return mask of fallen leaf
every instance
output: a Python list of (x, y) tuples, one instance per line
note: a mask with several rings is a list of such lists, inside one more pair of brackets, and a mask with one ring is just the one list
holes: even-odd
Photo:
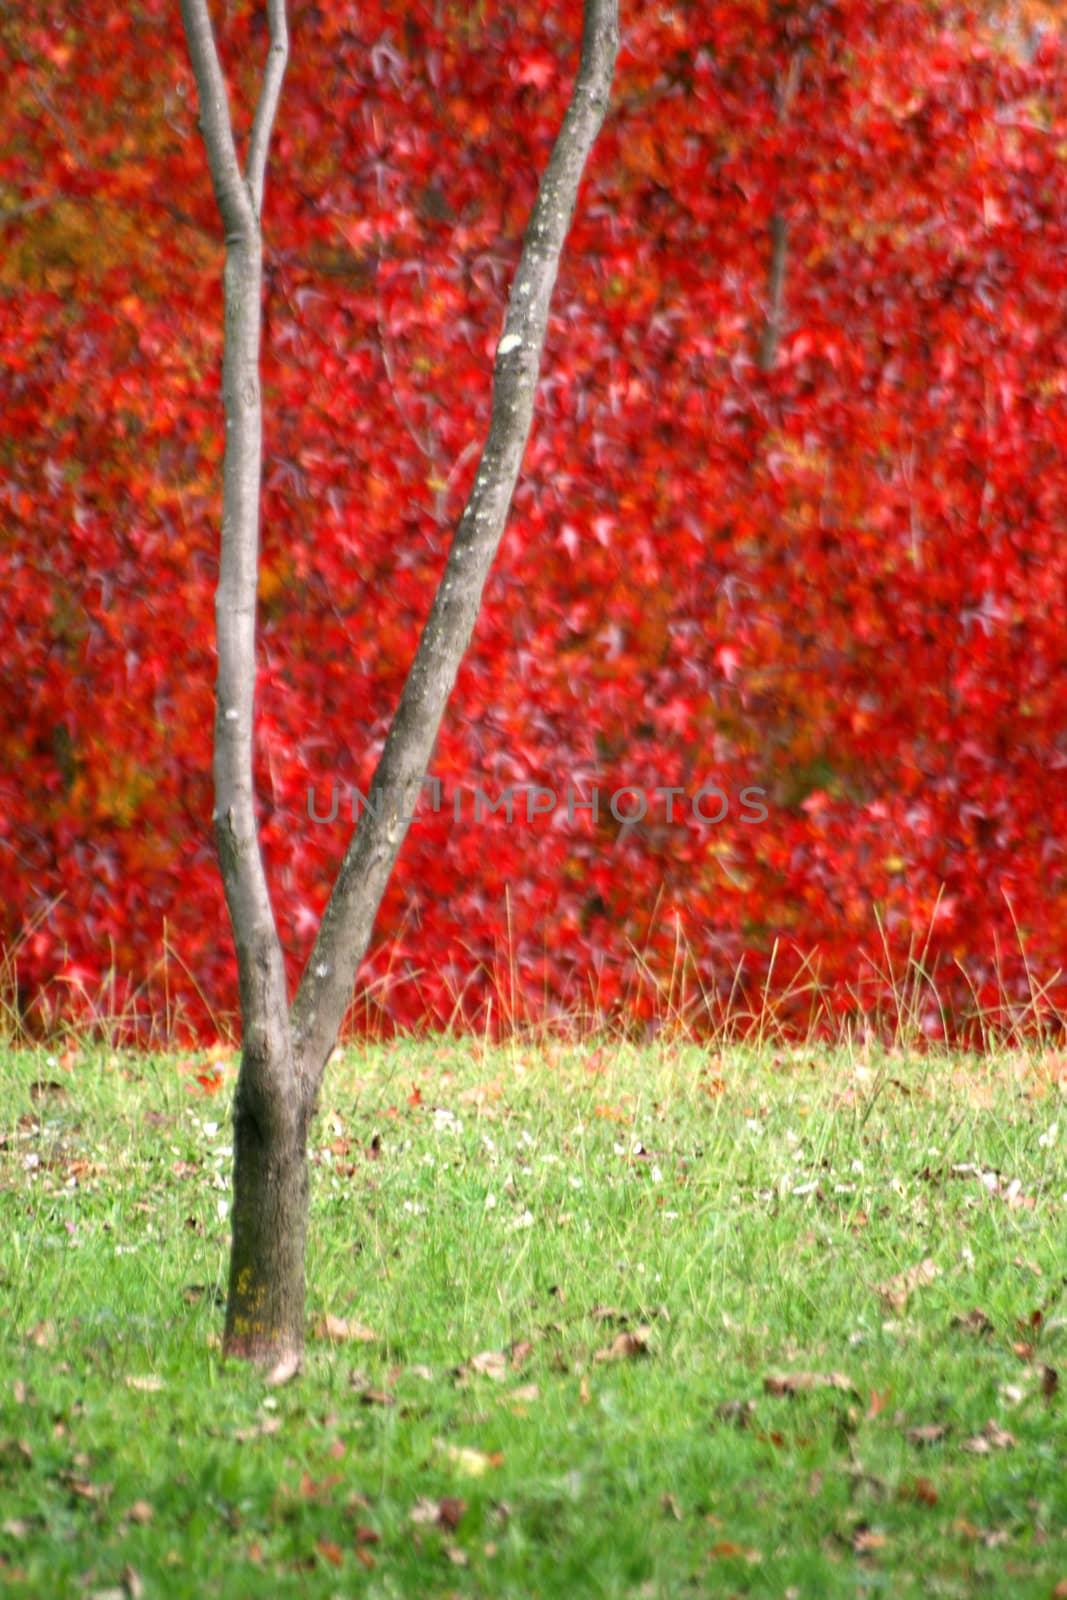
[(874, 1292), (894, 1311), (903, 1313), (911, 1296), (918, 1288), (928, 1285), (939, 1275), (939, 1268), (932, 1258), (926, 1258), (918, 1264), (873, 1287)]
[(435, 1440), (437, 1447), (461, 1474), (473, 1477), (483, 1476), (492, 1468), (500, 1465), (503, 1460), (503, 1454), (498, 1452), (488, 1454), (471, 1447), (453, 1445), (441, 1440)]
[(774, 1396), (790, 1395), (822, 1388), (829, 1388), (845, 1392), (857, 1392), (851, 1379), (842, 1373), (834, 1371), (827, 1374), (811, 1372), (800, 1372), (788, 1374), (769, 1374), (764, 1379), (764, 1392)]
[(857, 1554), (867, 1554), (884, 1548), (888, 1542), (886, 1535), (876, 1530), (860, 1526), (854, 1531), (850, 1542), (853, 1550)]
[(630, 1331), (624, 1331), (618, 1334), (610, 1346), (596, 1351), (593, 1358), (595, 1363), (612, 1362), (640, 1357), (649, 1354), (649, 1341), (651, 1337), (651, 1329), (642, 1325)]
[(1013, 1449), (1017, 1441), (1010, 1433), (1000, 1427), (994, 1419), (989, 1420), (979, 1435), (961, 1442), (961, 1448), (971, 1453), (980, 1454), (987, 1454), (996, 1449)]
[(979, 1308), (974, 1308), (964, 1315), (957, 1314), (952, 1319), (951, 1326), (980, 1336), (986, 1336), (993, 1332), (993, 1322), (987, 1314)]
[(238, 1442), (247, 1442), (259, 1437), (272, 1435), (280, 1431), (282, 1427), (282, 1418), (276, 1415), (271, 1415), (264, 1418), (253, 1426), (236, 1430), (233, 1437)]
[(936, 1487), (928, 1478), (919, 1477), (901, 1486), (899, 1493), (901, 1498), (914, 1501), (927, 1506), (935, 1506), (938, 1502), (938, 1493)]
[(388, 1406), (395, 1404), (395, 1396), (390, 1392), (373, 1386), (362, 1372), (354, 1371), (350, 1375), (350, 1386), (357, 1394), (361, 1404), (369, 1406), (375, 1405)]
[(1050, 1403), (1058, 1391), (1059, 1379), (1057, 1369), (1044, 1365), (1041, 1369), (1041, 1391), (1046, 1404)]
[(514, 1342), (509, 1348), (508, 1354), (512, 1370), (517, 1371), (527, 1362), (534, 1352), (534, 1346), (531, 1341), (523, 1339)]
[(367, 1343), (376, 1341), (377, 1336), (374, 1331), (357, 1321), (327, 1313), (314, 1324), (313, 1332), (316, 1337), (327, 1340), (333, 1343), (360, 1342)]
[(589, 1313), (590, 1320), (597, 1322), (609, 1322), (619, 1324), (624, 1324), (631, 1320), (628, 1314), (615, 1307), (602, 1305), (597, 1305)]
[(319, 1538), (316, 1542), (316, 1548), (324, 1560), (333, 1567), (340, 1568), (343, 1561), (343, 1555), (339, 1545), (325, 1538)]
[(946, 1436), (948, 1431), (945, 1425), (937, 1424), (918, 1425), (905, 1431), (905, 1437), (910, 1443), (919, 1447), (927, 1447), (940, 1443)]
[(457, 1528), (466, 1510), (466, 1502), (459, 1497), (445, 1496), (436, 1501), (422, 1497), (412, 1509), (409, 1519), (417, 1525), (434, 1526), (441, 1526), (453, 1531)]
[(756, 1400), (749, 1398), (744, 1400), (738, 1399), (732, 1399), (719, 1403), (716, 1408), (716, 1415), (719, 1420), (739, 1428), (746, 1428), (756, 1408)]
[(540, 1396), (539, 1387), (535, 1382), (517, 1387), (512, 1391), (510, 1397), (511, 1401), (524, 1405), (536, 1402)]
[(885, 1391), (870, 1390), (870, 1403), (866, 1414), (868, 1421), (876, 1418), (887, 1406), (892, 1392), (888, 1387)]
[(127, 1512), (128, 1519), (137, 1525), (144, 1526), (150, 1523), (154, 1516), (154, 1507), (144, 1499), (139, 1499), (131, 1504)]
[(112, 1487), (111, 1483), (97, 1483), (69, 1474), (62, 1474), (61, 1479), (72, 1494), (78, 1498), (91, 1502), (105, 1501), (111, 1493)]
[(158, 1392), (164, 1389), (165, 1385), (163, 1378), (153, 1374), (145, 1375), (126, 1375), (125, 1380), (126, 1386), (132, 1390), (144, 1392)]
[(471, 1358), (467, 1365), (467, 1369), (481, 1375), (486, 1376), (496, 1381), (502, 1380), (507, 1373), (507, 1357), (503, 1352), (495, 1351), (484, 1351)]

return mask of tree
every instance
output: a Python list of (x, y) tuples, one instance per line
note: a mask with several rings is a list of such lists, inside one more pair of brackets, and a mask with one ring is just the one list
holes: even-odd
[(199, 98), (200, 124), (225, 237), (223, 396), (226, 428), (220, 561), (216, 605), (218, 660), (214, 759), (216, 844), (237, 954), (243, 1038), (234, 1109), (234, 1186), (230, 1272), (224, 1350), (286, 1375), (296, 1370), (302, 1355), (309, 1186), (306, 1139), (329, 1055), (334, 1046), (379, 905), (419, 796), (441, 719), (477, 617), (484, 585), (502, 536), (529, 433), (552, 292), (585, 165), (606, 113), (618, 47), (617, 0), (587, 0), (575, 87), (530, 217), (495, 358), (491, 423), (472, 491), (458, 526), (372, 785), (373, 803), (359, 815), (292, 1006), (288, 1002), (283, 957), (259, 844), (253, 784), (253, 727), (262, 437), (259, 361), (263, 264), (262, 213), (270, 139), (289, 54), (285, 0), (267, 0), (270, 47), (242, 172), (207, 0), (182, 0), (182, 15)]

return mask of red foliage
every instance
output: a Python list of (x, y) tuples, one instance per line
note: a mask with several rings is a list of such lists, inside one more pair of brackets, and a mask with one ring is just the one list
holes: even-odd
[[(746, 0), (630, 1), (614, 108), (595, 156), (557, 291), (533, 438), (501, 558), (435, 754), (443, 804), (412, 827), (365, 969), (365, 1019), (384, 1024), (577, 1008), (661, 1013), (681, 939), (707, 1001), (770, 999), (803, 1028), (817, 974), (832, 1018), (880, 1009), (921, 946), (951, 1024), (1057, 975), (1067, 932), (1067, 638), (1059, 614), (1067, 588), (1067, 334), (1067, 58), (1052, 34), (1024, 66), (959, 8), (901, 0), (765, 6)], [(0, 113), (0, 371), (6, 428), (0, 451), (0, 613), (7, 656), (0, 688), (0, 937), (16, 939), (23, 991), (93, 995), (112, 968), (122, 981), (104, 1003), (172, 1016), (209, 1033), (235, 996), (230, 940), (211, 844), (212, 615), (220, 456), (220, 247), (176, 8), (166, 2), (46, 4), (0, 25), (12, 64)], [(491, 359), (522, 228), (572, 72), (579, 7), (561, 4), (296, 4), (291, 58), (268, 185), (265, 391), (267, 410), (258, 733), (263, 842), (295, 979), (346, 839), (345, 819), (318, 825), (333, 785), (367, 786), (486, 430)], [(248, 128), (265, 38), (260, 5), (216, 7), (242, 128)], [(473, 792), (536, 783), (560, 796), (551, 814), (473, 817)], [(763, 368), (774, 218), (786, 224), (783, 326), (771, 370)], [(646, 792), (647, 816), (631, 825), (612, 816), (607, 798), (624, 785)], [(708, 783), (726, 795), (725, 820), (700, 822), (687, 799)], [(601, 813), (567, 812), (567, 792), (599, 786)], [(745, 787), (764, 789), (765, 821), (741, 806)], [(931, 991), (920, 1007), (931, 1032), (942, 1025)]]

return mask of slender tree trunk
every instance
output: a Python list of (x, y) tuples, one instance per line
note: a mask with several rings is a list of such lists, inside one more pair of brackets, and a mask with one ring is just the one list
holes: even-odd
[(771, 254), (768, 278), (768, 310), (759, 346), (758, 365), (763, 372), (771, 372), (775, 366), (784, 318), (784, 302), (788, 237), (787, 220), (779, 210), (771, 216), (770, 230)]
[(618, 0), (585, 0), (581, 55), (574, 91), (530, 217), (494, 365), (491, 424), (470, 499), (465, 508), (375, 776), (376, 810), (365, 810), (353, 834), (291, 1011), (287, 1002), (284, 963), (259, 846), (253, 782), (255, 647), (262, 425), (259, 380), (262, 261), (261, 219), (267, 152), (288, 50), (284, 0), (266, 0), (271, 43), (244, 174), (238, 163), (227, 96), (206, 0), (180, 0), (212, 180), (226, 239), (223, 393), (226, 427), (220, 567), (217, 601), (218, 670), (214, 773), (216, 841), (238, 960), (243, 1043), (234, 1114), (234, 1182), (231, 1261), (224, 1352), (270, 1367), (279, 1380), (297, 1370), (303, 1346), (309, 1186), (307, 1136), (327, 1059), (337, 1036), (385, 889), (417, 801), (443, 713), (477, 617), (486, 579), (500, 542), (528, 438), (552, 292), (584, 169), (607, 109), (618, 43)]
[(241, 1074), (234, 1115), (234, 1179), (231, 1258), (224, 1346), (228, 1354), (275, 1367), (280, 1377), (297, 1367), (302, 1352), (305, 1297), (305, 1259), (309, 1196), (307, 1149), (308, 1118), (298, 1107), (287, 1127), (266, 1132), (254, 1107), (248, 1104), (248, 1074)]

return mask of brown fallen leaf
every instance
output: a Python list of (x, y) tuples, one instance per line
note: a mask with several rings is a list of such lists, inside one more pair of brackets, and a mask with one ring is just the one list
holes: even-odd
[(991, 1318), (981, 1309), (976, 1307), (967, 1313), (954, 1315), (950, 1326), (980, 1336), (986, 1336), (992, 1334), (994, 1327)]
[(343, 1554), (340, 1547), (335, 1543), (321, 1536), (316, 1542), (316, 1548), (323, 1559), (330, 1565), (336, 1568), (340, 1568), (343, 1561)]
[(269, 1415), (250, 1427), (237, 1429), (232, 1437), (238, 1442), (245, 1443), (259, 1437), (272, 1435), (280, 1431), (282, 1427), (282, 1417), (275, 1415)]
[(529, 1340), (523, 1339), (515, 1341), (509, 1348), (508, 1354), (512, 1370), (516, 1371), (520, 1370), (534, 1353), (534, 1344)]
[(908, 1442), (918, 1447), (928, 1447), (942, 1442), (947, 1434), (947, 1426), (940, 1424), (925, 1424), (906, 1429), (905, 1436)]
[(930, 1479), (920, 1476), (902, 1485), (898, 1493), (901, 1499), (912, 1500), (922, 1505), (933, 1506), (937, 1504), (939, 1497), (936, 1487)]
[(961, 1449), (976, 1454), (989, 1454), (995, 1449), (1013, 1449), (1017, 1441), (1010, 1433), (1000, 1427), (994, 1419), (989, 1420), (980, 1434), (961, 1442)]
[(388, 1406), (395, 1404), (395, 1397), (391, 1392), (373, 1386), (364, 1374), (358, 1371), (353, 1371), (350, 1375), (350, 1386), (357, 1395), (360, 1403), (369, 1406), (377, 1405)]
[(334, 1343), (357, 1342), (367, 1343), (376, 1341), (377, 1337), (376, 1333), (368, 1327), (357, 1321), (327, 1313), (316, 1321), (312, 1330), (315, 1337)]
[(507, 1370), (507, 1357), (504, 1352), (488, 1350), (473, 1356), (467, 1364), (465, 1369), (500, 1382), (505, 1377)]
[(539, 1386), (535, 1383), (531, 1383), (515, 1388), (510, 1395), (510, 1401), (522, 1405), (532, 1404), (538, 1400), (540, 1396)]
[(886, 1535), (876, 1530), (863, 1526), (855, 1528), (850, 1542), (853, 1550), (856, 1554), (868, 1554), (884, 1548), (888, 1542)]
[(1059, 1387), (1059, 1381), (1058, 1370), (1047, 1365), (1041, 1365), (1041, 1392), (1046, 1404), (1050, 1404)]
[(651, 1329), (644, 1325), (619, 1333), (610, 1346), (596, 1351), (593, 1358), (595, 1363), (612, 1362), (641, 1357), (649, 1354), (649, 1342), (651, 1338)]
[(732, 1399), (721, 1402), (716, 1406), (716, 1417), (721, 1421), (739, 1428), (747, 1427), (756, 1409), (756, 1402), (754, 1398), (742, 1399)]
[(868, 1420), (874, 1420), (887, 1406), (893, 1392), (888, 1388), (883, 1391), (870, 1390), (870, 1401), (866, 1415)]
[(154, 1514), (154, 1507), (145, 1500), (139, 1499), (131, 1504), (126, 1514), (129, 1520), (139, 1526), (145, 1526), (153, 1520)]
[(914, 1266), (881, 1283), (873, 1285), (873, 1291), (894, 1311), (903, 1313), (913, 1293), (918, 1289), (934, 1281), (940, 1270), (932, 1258), (926, 1258)]
[(765, 1376), (763, 1385), (765, 1393), (776, 1396), (790, 1395), (822, 1388), (831, 1388), (839, 1391), (856, 1393), (855, 1385), (847, 1375), (836, 1371), (831, 1373), (800, 1372), (785, 1374), (770, 1374)]
[(458, 1497), (444, 1496), (437, 1500), (420, 1498), (410, 1512), (410, 1520), (417, 1525), (432, 1526), (441, 1526), (452, 1532), (457, 1528), (466, 1510), (466, 1502)]
[(75, 1497), (91, 1502), (105, 1501), (109, 1496), (113, 1486), (109, 1483), (98, 1483), (70, 1474), (61, 1474), (60, 1479)]
[(590, 1320), (597, 1322), (608, 1322), (623, 1325), (631, 1320), (628, 1314), (615, 1307), (603, 1305), (596, 1305), (589, 1313)]
[(707, 1552), (712, 1559), (721, 1559), (742, 1558), (751, 1565), (759, 1564), (763, 1559), (762, 1554), (758, 1549), (745, 1547), (730, 1540), (720, 1540)]

